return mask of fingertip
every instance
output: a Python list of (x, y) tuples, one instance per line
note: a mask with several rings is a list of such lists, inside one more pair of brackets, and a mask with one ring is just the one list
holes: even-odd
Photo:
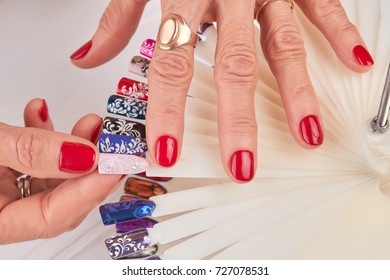
[(54, 130), (54, 127), (51, 119), (49, 113), (49, 111), (47, 103), (45, 99), (35, 98), (30, 101), (26, 106), (24, 112), (24, 116), (25, 126), (27, 127), (31, 127), (40, 128), (48, 130)]

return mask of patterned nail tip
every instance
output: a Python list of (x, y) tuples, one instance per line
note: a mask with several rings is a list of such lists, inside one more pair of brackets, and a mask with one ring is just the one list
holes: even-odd
[(146, 136), (145, 125), (141, 123), (136, 122), (118, 118), (110, 117), (105, 117), (103, 121), (103, 124), (102, 133), (107, 134), (121, 135), (128, 136), (132, 136), (142, 138), (146, 138)]
[(163, 194), (167, 193), (167, 191), (164, 187), (157, 183), (136, 178), (131, 177), (129, 178), (128, 178), (125, 184), (124, 189), (125, 193), (126, 193), (142, 197), (143, 198), (148, 199), (153, 196), (163, 195)]
[(99, 152), (104, 153), (118, 154), (131, 155), (139, 155), (143, 154), (148, 151), (146, 140), (142, 138), (131, 136), (114, 135), (108, 134), (101, 134), (99, 138), (98, 144)]
[(144, 259), (147, 260), (161, 260), (161, 258), (159, 256), (155, 255), (153, 256), (152, 256), (148, 258)]
[(148, 218), (144, 218), (136, 220), (116, 224), (116, 232), (119, 233), (123, 233), (131, 231), (142, 228), (153, 228), (156, 223), (158, 223), (158, 222), (152, 219)]
[(140, 229), (132, 232), (125, 233), (114, 236), (105, 240), (105, 244), (109, 253), (110, 257), (113, 259), (119, 259), (133, 254), (146, 249), (151, 246), (151, 241), (149, 237), (146, 229)]
[(144, 120), (146, 115), (147, 107), (147, 103), (145, 102), (130, 98), (127, 98), (116, 95), (112, 95), (111, 97), (110, 95), (107, 105), (107, 112), (127, 117), (137, 119)]
[(135, 220), (143, 218), (152, 214), (156, 206), (154, 202), (149, 200), (141, 199), (136, 199), (129, 201), (122, 201), (114, 203), (110, 203), (99, 206), (99, 210), (103, 224), (108, 225), (126, 222)]
[(150, 64), (150, 60), (141, 56), (134, 56), (131, 60), (128, 70), (132, 73), (142, 76), (146, 78), (148, 77), (149, 66)]
[(142, 177), (150, 179), (156, 181), (167, 182), (174, 178), (172, 177), (160, 177), (150, 176), (146, 175), (146, 172), (143, 172), (136, 175), (141, 176), (142, 176)]
[(148, 100), (148, 85), (145, 83), (126, 78), (122, 78), (119, 82), (117, 88), (117, 94), (141, 100), (146, 101)]
[(130, 201), (135, 199), (139, 199), (139, 197), (137, 196), (126, 194), (125, 194), (120, 197), (120, 201)]
[(152, 39), (146, 39), (142, 44), (140, 50), (140, 54), (145, 56), (151, 59), (153, 55), (154, 50), (156, 43), (156, 41)]
[(100, 153), (98, 165), (98, 170), (99, 174), (135, 174), (146, 171), (149, 166), (149, 162), (145, 158), (138, 156), (130, 155), (126, 155), (110, 154)]
[(137, 251), (139, 252), (133, 253), (125, 257), (121, 258), (121, 260), (128, 259), (137, 259), (150, 257), (156, 254), (158, 250), (158, 246), (156, 245), (154, 245), (142, 250)]
[(213, 25), (212, 23), (205, 22), (201, 22), (199, 26), (197, 32), (199, 42), (200, 41), (205, 41), (206, 39), (206, 38), (203, 34), (209, 27)]

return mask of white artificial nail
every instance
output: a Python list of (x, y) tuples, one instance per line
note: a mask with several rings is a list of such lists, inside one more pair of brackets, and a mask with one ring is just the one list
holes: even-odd
[(99, 174), (135, 174), (143, 172), (147, 170), (149, 166), (149, 162), (145, 158), (137, 156), (131, 155), (109, 154), (104, 153), (100, 153), (98, 165), (98, 170)]

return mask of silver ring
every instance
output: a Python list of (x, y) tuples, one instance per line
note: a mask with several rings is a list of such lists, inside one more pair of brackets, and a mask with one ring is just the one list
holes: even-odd
[(27, 197), (31, 195), (31, 183), (32, 177), (29, 175), (22, 175), (24, 176), (20, 176), (17, 180), (17, 187), (21, 195), (21, 197), (22, 199)]

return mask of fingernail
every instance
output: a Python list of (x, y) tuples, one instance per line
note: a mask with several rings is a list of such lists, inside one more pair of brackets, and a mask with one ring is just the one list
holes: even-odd
[(106, 134), (113, 134), (118, 135), (131, 136), (143, 138), (146, 138), (145, 126), (144, 124), (133, 121), (117, 118), (109, 117), (105, 117), (103, 123), (103, 127), (102, 132)]
[(247, 182), (253, 179), (254, 175), (254, 157), (252, 152), (245, 150), (239, 150), (234, 153), (231, 158), (230, 166), (232, 174), (238, 181)]
[(155, 157), (158, 164), (164, 167), (169, 167), (173, 166), (176, 162), (177, 158), (177, 140), (169, 136), (162, 136), (160, 137), (159, 137), (156, 144), (156, 148)]
[(93, 167), (96, 157), (95, 150), (91, 147), (84, 144), (67, 142), (63, 142), (60, 153), (59, 169), (64, 172), (77, 173), (83, 173), (89, 171)]
[(136, 253), (133, 253), (129, 255), (122, 258), (120, 259), (132, 259), (145, 258), (150, 257), (157, 253), (158, 249), (158, 247), (156, 244), (145, 249), (137, 251)]
[(140, 50), (140, 54), (141, 54), (151, 59), (153, 55), (154, 50), (156, 42), (155, 40), (151, 39), (146, 39), (142, 44)]
[(356, 59), (360, 65), (367, 66), (373, 65), (374, 63), (373, 59), (367, 49), (361, 45), (358, 45), (353, 48), (353, 53)]
[(323, 142), (323, 134), (322, 129), (317, 116), (313, 115), (308, 115), (310, 116), (307, 116), (301, 121), (300, 126), (300, 132), (304, 141), (308, 144), (313, 146), (317, 146), (322, 144)]
[(145, 158), (138, 156), (130, 155), (126, 155), (110, 154), (100, 153), (98, 166), (98, 170), (99, 174), (135, 174), (146, 171), (149, 166), (148, 162)]
[(128, 70), (133, 73), (144, 77), (147, 78), (149, 69), (150, 61), (149, 59), (139, 56), (134, 56), (131, 60)]
[(140, 229), (134, 231), (114, 236), (105, 240), (105, 244), (112, 259), (117, 259), (125, 257), (130, 255), (136, 253), (141, 250), (144, 250), (151, 246), (151, 242), (150, 238), (146, 229)]
[(92, 40), (90, 40), (82, 46), (70, 56), (70, 59), (75, 60), (81, 59), (87, 55), (89, 51), (92, 46)]
[(42, 106), (39, 112), (39, 115), (41, 119), (43, 122), (47, 122), (48, 118), (48, 107), (46, 102), (45, 99), (42, 99)]
[(145, 102), (130, 98), (121, 97), (117, 95), (113, 95), (109, 97), (109, 98), (107, 106), (107, 112), (127, 117), (137, 119), (144, 120), (146, 115), (147, 107), (147, 103)]
[(146, 140), (142, 138), (131, 136), (127, 136), (107, 134), (101, 134), (99, 138), (98, 144), (99, 152), (104, 153), (118, 154), (129, 155), (139, 155), (143, 154), (148, 151)]
[(129, 201), (122, 201), (114, 203), (110, 203), (99, 206), (99, 211), (104, 225), (116, 224), (139, 219), (143, 218), (152, 214), (156, 206), (154, 202), (149, 200), (141, 199), (137, 198)]
[(164, 187), (159, 184), (158, 183), (144, 180), (131, 177), (129, 177), (126, 182), (124, 187), (124, 191), (129, 194), (138, 196), (143, 198), (148, 199), (153, 196), (163, 195), (163, 194), (167, 193), (167, 191)]
[(156, 181), (166, 182), (171, 180), (173, 178), (171, 177), (164, 177), (148, 176), (147, 177), (146, 172), (143, 172), (136, 175), (140, 176)]
[(130, 79), (124, 78), (122, 78), (119, 82), (117, 88), (117, 92), (119, 95), (123, 95), (128, 97), (146, 101), (148, 100), (148, 84), (144, 83)]
[(144, 218), (133, 221), (130, 221), (116, 224), (116, 232), (119, 233), (123, 233), (131, 231), (142, 228), (153, 228), (156, 223), (158, 223), (158, 222), (152, 219), (148, 218)]
[(102, 117), (101, 119), (100, 117), (100, 121), (99, 123), (93, 131), (91, 135), (91, 142), (95, 144), (97, 144), (98, 138), (102, 129), (103, 121)]

